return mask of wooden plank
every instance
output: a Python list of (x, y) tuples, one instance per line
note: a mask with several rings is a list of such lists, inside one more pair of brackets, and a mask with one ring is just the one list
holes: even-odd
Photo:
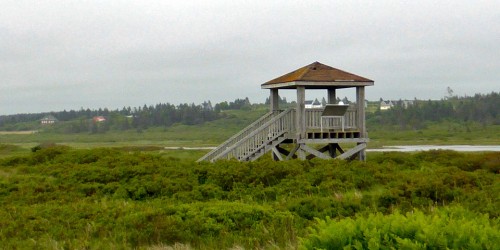
[(341, 159), (345, 159), (349, 158), (360, 151), (365, 149), (366, 148), (366, 144), (364, 143), (358, 145), (344, 153), (338, 156), (337, 158)]
[(297, 151), (300, 147), (300, 145), (296, 145), (290, 152), (287, 156), (286, 159), (286, 160), (290, 160), (290, 159), (294, 158), (294, 156)]
[(335, 143), (336, 144), (331, 144), (333, 145), (333, 149), (336, 150), (338, 150), (342, 155), (344, 152), (344, 151), (340, 146), (339, 144)]
[(301, 147), (298, 148), (297, 153), (299, 159), (302, 160), (306, 160), (306, 153), (302, 148), (303, 145), (304, 147), (304, 144), (302, 144)]
[(284, 160), (281, 154), (277, 148), (276, 147), (272, 147), (273, 157), (275, 157), (279, 160), (282, 161)]
[(336, 143), (364, 143), (369, 142), (369, 139), (367, 138), (334, 138), (330, 139), (306, 139), (298, 140), (298, 143), (317, 144)]
[(302, 146), (301, 144), (301, 149), (302, 149), (306, 152), (311, 154), (319, 158), (324, 159), (331, 159), (331, 157), (320, 152), (315, 149), (312, 148), (304, 144)]

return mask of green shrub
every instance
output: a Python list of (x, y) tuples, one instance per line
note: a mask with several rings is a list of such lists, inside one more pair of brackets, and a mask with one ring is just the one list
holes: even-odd
[[(411, 212), (417, 208), (423, 211), (439, 208), (445, 208), (429, 215), (437, 218), (445, 213), (446, 207), (458, 205), (484, 217), (493, 225), (498, 225), (500, 198), (500, 181), (496, 164), (500, 153), (479, 153), (469, 154), (448, 152), (396, 153), (380, 154), (364, 163), (335, 160), (324, 160), (275, 162), (268, 158), (246, 163), (230, 161), (196, 163), (188, 160), (162, 156), (156, 153), (132, 152), (119, 149), (73, 149), (56, 146), (25, 155), (0, 159), (0, 244), (5, 249), (102, 248), (144, 248), (157, 245), (171, 245), (178, 242), (202, 249), (225, 249), (237, 246), (248, 248), (295, 248), (297, 236), (306, 236), (306, 228), (315, 223), (314, 218), (352, 219), (358, 221), (381, 217), (385, 221), (394, 211)], [(422, 241), (417, 243), (404, 233), (390, 242), (400, 247), (429, 245)], [(451, 225), (455, 219), (464, 224), (477, 222), (465, 213), (463, 217), (450, 217)], [(372, 246), (359, 241), (358, 247)], [(364, 232), (369, 237), (374, 231)], [(374, 239), (371, 244), (382, 244)]]
[(361, 216), (354, 218), (317, 220), (309, 235), (301, 240), (299, 249), (496, 249), (500, 244), (500, 220), (489, 220), (488, 215), (475, 214), (460, 207), (440, 208), (426, 215), (421, 211), (410, 212), (403, 215), (397, 212), (389, 215), (378, 214), (372, 214), (367, 217)]

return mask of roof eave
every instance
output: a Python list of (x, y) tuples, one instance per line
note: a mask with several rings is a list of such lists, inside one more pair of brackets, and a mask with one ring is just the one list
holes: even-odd
[(286, 88), (292, 88), (296, 86), (303, 86), (307, 88), (319, 88), (336, 87), (345, 88), (349, 87), (368, 86), (373, 86), (375, 82), (371, 81), (341, 81), (336, 81), (321, 82), (301, 81), (295, 81), (279, 83), (263, 84), (261, 86), (262, 89)]

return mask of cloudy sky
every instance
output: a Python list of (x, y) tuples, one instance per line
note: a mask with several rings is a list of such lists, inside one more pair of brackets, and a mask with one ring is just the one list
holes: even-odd
[[(28, 113), (86, 108), (138, 106), (160, 103), (200, 103), (207, 99), (216, 102), (247, 97), (253, 102), (263, 102), (269, 93), (259, 87), (262, 83), (316, 61), (375, 80), (375, 86), (367, 88), (367, 99), (439, 99), (445, 96), (447, 87), (451, 87), (457, 95), (470, 95), (500, 90), (500, 0), (480, 1), (426, 1), (334, 1), (259, 1), (215, 0), (205, 1), (59, 0), (0, 0), (0, 114)], [(321, 97), (323, 92), (306, 92), (306, 99)], [(294, 91), (283, 91), (283, 95), (294, 101)], [(353, 94), (346, 90), (340, 97)]]

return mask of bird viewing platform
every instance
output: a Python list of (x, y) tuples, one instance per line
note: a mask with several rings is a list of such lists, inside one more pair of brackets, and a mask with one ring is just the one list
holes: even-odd
[[(313, 158), (332, 159), (332, 158), (365, 160), (366, 156), (365, 152), (366, 144), (369, 140), (367, 136), (365, 124), (365, 86), (372, 86), (374, 81), (319, 63), (313, 63), (260, 85), (264, 89), (270, 89), (270, 111), (262, 117), (202, 157), (198, 161), (214, 161), (220, 159), (236, 159), (240, 161), (250, 161), (255, 160), (269, 152), (274, 160), (285, 160), (297, 158), (304, 160)], [(328, 103), (324, 108), (305, 109), (305, 95), (306, 89), (327, 89)], [(278, 101), (280, 89), (286, 90), (295, 89), (297, 93), (296, 107), (284, 110), (280, 110)], [(336, 104), (336, 89), (356, 88), (356, 103), (349, 105)], [(347, 149), (340, 145), (346, 143), (356, 146)]]

